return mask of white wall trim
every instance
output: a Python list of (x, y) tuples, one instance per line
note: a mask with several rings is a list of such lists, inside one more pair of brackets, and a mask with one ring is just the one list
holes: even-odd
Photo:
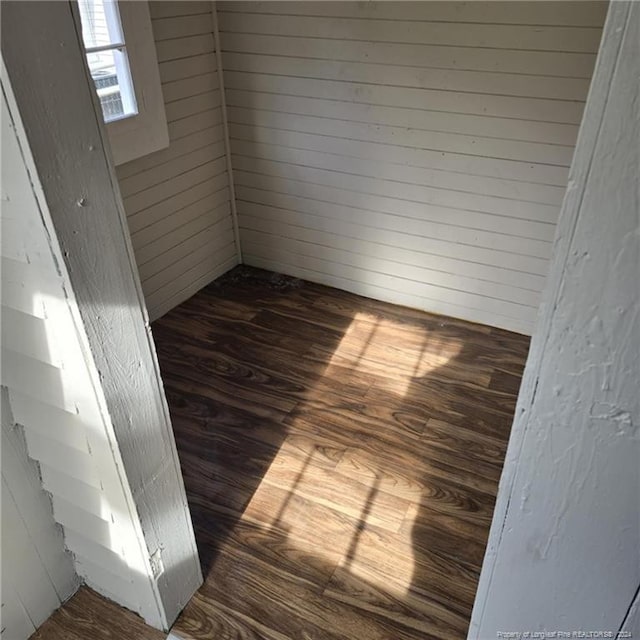
[(231, 151), (224, 84), (220, 36), (218, 27), (217, 4), (214, 0), (211, 5), (213, 32), (220, 90), (221, 96), (221, 107), (225, 147), (231, 213), (233, 224), (235, 242), (238, 263), (242, 264), (242, 251), (236, 203), (236, 197), (234, 183)]
[(633, 601), (630, 606), (626, 616), (618, 632), (618, 637), (634, 638), (640, 636), (640, 585), (639, 585)]

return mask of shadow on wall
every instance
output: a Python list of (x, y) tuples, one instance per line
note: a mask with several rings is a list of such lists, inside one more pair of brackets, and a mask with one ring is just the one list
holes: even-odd
[(206, 583), (174, 626), (174, 635), (200, 639), (238, 624), (269, 629), (297, 637), (319, 637), (334, 628), (352, 638), (377, 637), (382, 628), (398, 637), (465, 637), (468, 626), (528, 341), (520, 336), (403, 309), (251, 269), (238, 268), (153, 325)]
[[(97, 591), (157, 623), (158, 619), (157, 606), (153, 599), (144, 557), (119, 477), (114, 454), (77, 333), (62, 286), (56, 287), (61, 280), (43, 259), (37, 261), (35, 252), (29, 255), (31, 261), (14, 267), (21, 277), (3, 273), (4, 294), (2, 316), (3, 333), (2, 378), (16, 423), (12, 428), (23, 428), (29, 457), (36, 461), (43, 488), (50, 494), (54, 520), (64, 528), (64, 540), (58, 543), (73, 552), (73, 565), (80, 578)], [(57, 603), (49, 607), (47, 615), (35, 617), (36, 628), (58, 606), (71, 595), (70, 591), (59, 595)], [(42, 531), (36, 531), (40, 557), (50, 550), (51, 541), (42, 538)], [(31, 587), (26, 593), (18, 593), (23, 603), (39, 596)], [(27, 289), (21, 305), (13, 294), (15, 288)], [(15, 576), (11, 581), (15, 588), (29, 586)], [(56, 572), (50, 572), (49, 576), (55, 580)]]
[[(74, 553), (74, 569), (90, 585), (117, 602), (138, 612), (158, 627), (162, 619), (149, 577), (149, 561), (135, 513), (136, 505), (121, 475), (123, 466), (103, 398), (98, 370), (87, 354), (86, 338), (57, 236), (12, 93), (9, 81), (2, 77), (2, 208), (0, 221), (2, 233), (2, 384), (6, 387), (15, 422), (23, 427), (29, 455), (39, 463), (43, 486), (52, 496), (54, 519), (64, 527), (65, 546)], [(107, 298), (96, 317), (137, 311), (125, 287), (110, 287), (105, 294)], [(137, 421), (129, 430), (143, 433), (144, 421)], [(152, 442), (141, 442), (144, 452), (153, 451)], [(107, 336), (115, 341), (123, 338), (114, 329)], [(26, 602), (36, 591), (18, 593)], [(58, 591), (58, 599), (63, 602), (70, 594)], [(30, 574), (25, 561), (18, 572)], [(98, 306), (85, 305), (87, 316)], [(47, 616), (31, 616), (37, 624)], [(179, 570), (176, 562), (165, 574)], [(131, 389), (121, 388), (123, 397)], [(129, 379), (138, 372), (129, 370)], [(93, 281), (95, 292), (101, 288)], [(114, 344), (105, 342), (106, 350)]]

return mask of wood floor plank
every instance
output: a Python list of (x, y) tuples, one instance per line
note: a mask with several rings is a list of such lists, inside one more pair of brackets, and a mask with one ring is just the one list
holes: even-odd
[[(420, 435), (391, 423), (385, 428), (380, 426), (378, 421), (364, 418), (357, 412), (342, 406), (338, 409), (333, 408), (324, 401), (315, 401), (298, 407), (285, 421), (291, 432), (298, 433), (310, 432), (325, 440), (332, 440), (345, 446), (352, 445), (370, 454), (379, 460), (381, 465), (394, 467), (398, 464), (402, 464), (417, 471), (427, 478), (438, 478), (448, 481), (453, 481), (461, 486), (491, 495), (495, 492), (501, 469), (478, 458), (472, 458), (464, 453), (443, 449), (435, 451), (421, 442)], [(396, 446), (399, 438), (405, 441), (404, 446)]]
[[(158, 349), (158, 356), (174, 366), (180, 372), (163, 375), (163, 380), (166, 386), (173, 384), (177, 377), (177, 385), (187, 385), (190, 390), (199, 389), (203, 396), (217, 398), (223, 395), (229, 398), (231, 406), (250, 407), (251, 412), (257, 412), (261, 415), (269, 415), (287, 413), (297, 405), (297, 400), (275, 392), (273, 386), (277, 388), (280, 380), (272, 381), (270, 385), (257, 384), (256, 377), (250, 373), (246, 374), (249, 379), (244, 378), (245, 370), (240, 370), (238, 377), (228, 370), (215, 373), (203, 371), (197, 358), (186, 356), (178, 357), (168, 356)], [(215, 371), (215, 365), (211, 365), (208, 369)], [(210, 385), (211, 379), (215, 379), (215, 385)], [(286, 388), (288, 384), (284, 381), (282, 386)], [(218, 363), (220, 358), (215, 358)]]
[[(278, 398), (303, 399), (308, 396), (310, 390), (326, 389), (335, 392), (338, 388), (343, 395), (362, 397), (373, 383), (372, 376), (360, 375), (347, 366), (332, 367), (331, 375), (326, 375), (329, 359), (311, 359), (295, 353), (284, 354), (281, 349), (274, 348), (268, 343), (261, 348), (244, 342), (241, 346), (234, 345), (229, 335), (225, 340), (203, 340), (174, 333), (166, 330), (158, 332), (158, 340), (164, 340), (163, 344), (179, 342), (182, 346), (179, 353), (172, 349), (166, 354), (161, 347), (158, 351), (178, 367), (187, 365), (191, 367), (190, 378), (196, 375), (207, 376), (217, 375), (229, 380), (232, 384), (253, 389), (259, 388)], [(256, 364), (258, 358), (263, 359), (264, 365)]]
[(521, 381), (521, 372), (515, 373), (506, 371), (494, 370), (490, 382), (490, 388), (509, 394), (516, 399), (519, 392)]
[[(186, 607), (171, 632), (184, 640), (226, 639), (251, 640), (448, 640), (466, 637), (520, 381), (529, 345), (527, 338), (501, 330), (379, 302), (301, 280), (246, 267), (237, 267), (152, 325), (206, 583)], [(124, 617), (114, 624), (120, 635), (93, 634), (87, 612), (55, 617), (50, 638), (148, 638)]]
[(30, 640), (120, 640), (126, 638), (134, 638), (138, 640), (165, 640), (166, 634), (145, 624), (141, 617), (132, 612), (122, 608), (84, 585), (59, 609), (32, 635)]
[(507, 440), (513, 419), (513, 412), (503, 408), (495, 409), (489, 396), (484, 403), (482, 391), (478, 391), (476, 400), (472, 401), (468, 395), (466, 386), (462, 384), (445, 387), (443, 394), (435, 393), (438, 386), (425, 384), (418, 388), (414, 388), (399, 399), (398, 394), (391, 389), (387, 380), (378, 380), (373, 383), (365, 396), (366, 402), (397, 407), (418, 406), (426, 417), (439, 420), (486, 435)]
[[(225, 402), (225, 398), (218, 400), (202, 396), (176, 384), (176, 379), (171, 380), (171, 389), (167, 388), (167, 398), (171, 407), (175, 432), (182, 434), (194, 430), (217, 434), (221, 439), (254, 440), (279, 447), (289, 430), (282, 422), (287, 414), (274, 412), (264, 415), (260, 411), (256, 412), (253, 407), (238, 406)], [(180, 423), (179, 428), (175, 427), (175, 423)]]
[[(264, 504), (257, 504), (262, 500), (259, 492), (256, 502), (251, 503), (241, 518), (229, 511), (210, 506), (202, 506), (198, 511), (198, 523), (197, 530), (200, 540), (215, 548), (217, 552), (233, 553), (237, 550), (256, 557), (269, 564), (274, 564), (291, 574), (301, 576), (321, 594), (341, 559), (338, 540), (343, 539), (348, 542), (346, 537), (350, 529), (347, 523), (333, 529), (334, 541), (332, 545), (327, 544), (326, 538), (313, 535), (314, 528), (308, 527), (301, 529), (290, 526), (298, 502), (302, 504), (309, 522), (317, 523), (327, 514), (327, 510), (297, 499), (293, 502), (289, 501), (287, 515), (274, 522), (272, 512), (264, 513)], [(330, 513), (328, 519), (340, 525), (336, 514)]]
[[(313, 586), (299, 576), (289, 574), (277, 565), (267, 563), (256, 557), (238, 552), (231, 555), (221, 551), (211, 572), (216, 576), (216, 580), (209, 580), (201, 589), (197, 599), (206, 618), (215, 617), (220, 606), (227, 612), (232, 612), (247, 625), (253, 627), (259, 625), (263, 630), (259, 637), (310, 638), (360, 640), (367, 638), (373, 640), (407, 640), (415, 636), (392, 620), (370, 615), (365, 615), (357, 609), (317, 593)], [(191, 601), (175, 627), (178, 637), (185, 625), (194, 626), (189, 621), (195, 617)], [(209, 638), (213, 636), (197, 635), (190, 631), (192, 638)]]
[[(403, 533), (393, 533), (366, 526), (361, 527), (348, 552), (339, 565), (340, 574), (347, 573), (365, 580), (371, 584), (384, 586), (392, 595), (401, 596), (411, 593), (415, 594), (422, 593), (427, 604), (424, 610), (429, 611), (434, 602), (458, 613), (470, 614), (476, 587), (477, 571), (449, 556), (442, 555), (428, 545), (416, 546), (411, 537)], [(329, 588), (336, 589), (331, 582)]]
[[(392, 621), (415, 639), (435, 639), (464, 638), (468, 627), (468, 617), (421, 596), (410, 593), (398, 595), (381, 585), (371, 583), (347, 570), (339, 569), (324, 594), (326, 598), (344, 603), (365, 615), (375, 616)], [(389, 636), (390, 640), (397, 636)]]
[(344, 475), (358, 478), (362, 482), (371, 485), (375, 483), (378, 490), (409, 501), (413, 506), (428, 501), (436, 508), (445, 513), (457, 513), (461, 516), (466, 512), (472, 512), (474, 520), (483, 517), (482, 512), (487, 511), (486, 517), (490, 517), (490, 510), (485, 507), (493, 504), (493, 494), (485, 492), (466, 486), (460, 477), (445, 473), (438, 473), (429, 459), (406, 453), (402, 456), (399, 452), (392, 450), (381, 454), (379, 450), (354, 447), (346, 450), (336, 468)]
[(362, 519), (368, 523), (390, 531), (397, 531), (401, 527), (409, 507), (409, 502), (401, 498), (378, 491), (372, 483), (365, 483), (352, 476), (344, 475), (336, 469), (330, 469), (310, 457), (303, 459), (291, 455), (284, 445), (274, 459), (262, 482), (292, 493), (317, 504), (329, 507), (355, 520)]
[(432, 379), (453, 380), (457, 382), (467, 382), (484, 387), (488, 387), (493, 370), (485, 365), (477, 365), (464, 361), (458, 361), (457, 357), (462, 349), (459, 339), (445, 339), (424, 333), (419, 339), (413, 340), (411, 336), (411, 326), (405, 330), (410, 333), (406, 342), (404, 337), (405, 329), (395, 326), (392, 331), (382, 325), (363, 323), (358, 320), (351, 325), (337, 347), (328, 348), (315, 345), (316, 353), (309, 354), (320, 359), (329, 358), (333, 363), (339, 361), (357, 371), (368, 371), (379, 377), (405, 383), (399, 393), (404, 393), (411, 383), (425, 377)]
[(421, 436), (422, 441), (430, 447), (435, 449), (457, 453), (461, 451), (473, 454), (473, 459), (496, 466), (497, 472), (501, 470), (506, 452), (506, 443), (497, 438), (482, 434), (435, 419), (430, 419)]

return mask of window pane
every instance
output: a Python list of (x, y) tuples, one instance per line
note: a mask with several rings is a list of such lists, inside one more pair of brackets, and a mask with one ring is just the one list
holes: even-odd
[(88, 65), (99, 97), (105, 122), (108, 122), (137, 114), (137, 109), (125, 48), (96, 52), (87, 54)]
[(84, 44), (87, 49), (124, 43), (116, 0), (79, 0), (78, 4), (80, 12)]

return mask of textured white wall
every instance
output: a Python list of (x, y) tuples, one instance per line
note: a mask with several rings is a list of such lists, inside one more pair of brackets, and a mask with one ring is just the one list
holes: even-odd
[[(617, 633), (640, 585), (640, 338), (640, 197), (638, 187), (640, 172), (640, 3), (614, 2), (611, 7), (571, 171), (569, 191), (562, 210), (546, 298), (533, 339), (500, 488), (469, 637), (495, 640), (498, 632), (557, 631), (600, 631)], [(638, 630), (637, 602), (625, 628)]]
[(85, 339), (79, 326), (75, 302), (59, 246), (51, 226), (45, 227), (48, 212), (16, 106), (11, 100), (11, 86), (5, 75), (1, 85), (10, 102), (2, 100), (2, 357), (1, 380), (7, 388), (14, 419), (23, 426), (29, 456), (39, 463), (44, 488), (51, 493), (55, 520), (63, 526), (66, 546), (74, 553), (75, 569), (84, 581), (101, 593), (159, 623), (161, 618), (152, 588), (146, 575), (148, 561), (140, 544), (141, 535), (130, 490), (121, 477), (122, 462), (104, 406), (104, 399), (95, 384), (99, 377), (94, 363), (85, 357)]
[[(12, 145), (12, 161), (3, 163), (11, 177), (3, 182), (3, 301), (21, 321), (11, 322), (11, 338), (3, 340), (2, 383), (8, 387), (15, 420), (24, 426), (30, 456), (40, 462), (45, 487), (52, 493), (55, 519), (64, 526), (67, 546), (74, 552), (77, 570), (90, 586), (142, 615), (153, 626), (167, 629), (202, 581), (196, 546), (174, 441), (122, 205), (107, 151), (99, 106), (88, 76), (71, 2), (10, 4), (3, 6), (2, 23), (3, 89), (9, 104), (4, 104), (2, 144)], [(34, 99), (46, 84), (50, 102)], [(5, 210), (11, 235), (5, 245)]]
[(234, 180), (244, 261), (373, 297), (527, 333), (531, 332), (547, 270), (554, 232), (600, 36), (606, 5), (594, 2), (220, 2), (218, 8)]

